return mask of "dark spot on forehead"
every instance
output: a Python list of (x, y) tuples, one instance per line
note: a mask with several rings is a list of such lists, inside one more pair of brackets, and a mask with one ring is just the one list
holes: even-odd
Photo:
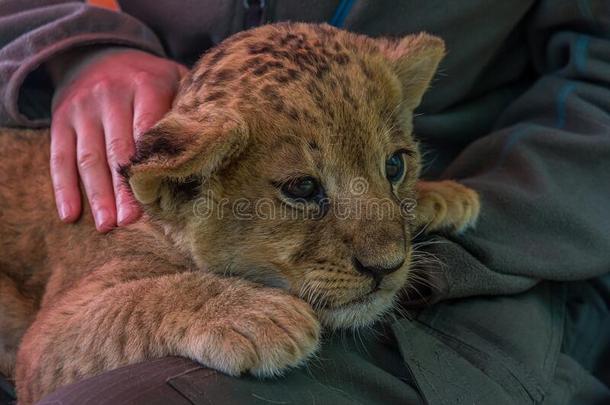
[(283, 83), (282, 84), (286, 83), (290, 81), (290, 77), (288, 75), (281, 73), (282, 74), (277, 74), (273, 76), (273, 79), (279, 83)]
[(242, 67), (240, 68), (240, 72), (245, 72), (253, 69), (263, 64), (264, 63), (264, 59), (260, 56), (256, 56), (246, 60)]
[(295, 34), (291, 33), (289, 33), (285, 35), (281, 37), (280, 36), (279, 43), (281, 46), (285, 46), (291, 42), (291, 41), (298, 40), (298, 38)]
[(327, 115), (330, 115), (334, 120), (334, 114), (330, 100), (331, 94), (322, 90), (318, 85), (318, 81), (314, 79), (309, 81), (306, 85), (306, 89), (312, 100), (320, 111)]
[(317, 81), (311, 80), (309, 80), (306, 85), (306, 88), (308, 92), (312, 94), (319, 90)]
[(271, 53), (271, 56), (277, 59), (285, 59), (290, 60), (292, 54), (289, 52), (285, 50), (274, 49)]
[(279, 100), (273, 100), (271, 101), (272, 107), (277, 113), (283, 113), (284, 111), (284, 103)]
[(193, 105), (183, 104), (181, 104), (177, 106), (178, 112), (183, 113), (188, 113), (192, 111), (193, 111), (194, 107)]
[(272, 44), (266, 43), (256, 43), (254, 44), (249, 44), (248, 47), (248, 53), (252, 55), (262, 54), (271, 52), (273, 48), (272, 49)]
[(272, 70), (281, 72), (285, 65), (281, 62), (276, 60), (270, 60), (270, 61), (263, 63), (265, 64), (260, 64), (257, 68), (253, 70), (253, 72), (256, 76), (260, 76)]
[(214, 81), (217, 83), (221, 84), (225, 82), (233, 80), (236, 76), (236, 72), (234, 70), (228, 69), (222, 69), (218, 71), (217, 71), (214, 77)]
[(348, 54), (346, 53), (338, 53), (333, 56), (333, 60), (340, 65), (344, 65), (350, 62), (350, 58)]
[(192, 83), (188, 86), (187, 90), (192, 90), (200, 87), (210, 74), (210, 70), (209, 68), (205, 68), (201, 70), (203, 71), (197, 72), (197, 73), (193, 75)]
[(326, 64), (321, 64), (317, 66), (316, 75), (316, 76), (318, 79), (322, 79), (328, 72), (330, 69), (330, 67)]
[(224, 91), (220, 90), (216, 91), (211, 92), (204, 97), (204, 102), (210, 102), (218, 100), (226, 97), (227, 95), (228, 94)]
[(293, 80), (297, 80), (300, 76), (300, 74), (297, 70), (290, 68), (286, 70), (286, 72), (289, 77)]
[(264, 96), (269, 99), (280, 99), (280, 97), (275, 86), (271, 84), (268, 84), (263, 87), (261, 91)]
[(294, 107), (290, 107), (287, 113), (290, 118), (294, 121), (300, 120), (299, 119), (299, 113)]
[(222, 59), (224, 58), (226, 54), (225, 51), (224, 46), (220, 45), (217, 47), (212, 51), (211, 50), (209, 61), (207, 65), (212, 66), (216, 64)]
[(253, 74), (257, 76), (261, 76), (265, 74), (269, 69), (270, 68), (268, 64), (264, 64), (259, 66), (252, 71)]
[(281, 62), (277, 60), (271, 60), (273, 61), (269, 61), (268, 64), (271, 67), (269, 68), (280, 69), (284, 68), (284, 64)]

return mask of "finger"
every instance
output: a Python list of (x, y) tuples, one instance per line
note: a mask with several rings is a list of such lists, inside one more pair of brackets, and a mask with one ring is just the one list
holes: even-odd
[(76, 139), (74, 131), (72, 127), (65, 124), (65, 120), (53, 118), (51, 125), (50, 168), (57, 210), (62, 221), (67, 222), (73, 222), (78, 218), (81, 212), (81, 197), (78, 182), (78, 173), (76, 163)]
[(101, 123), (97, 122), (91, 117), (80, 113), (74, 125), (77, 135), (76, 150), (78, 171), (86, 192), (87, 197), (92, 211), (97, 229), (101, 232), (110, 231), (116, 224), (116, 213), (114, 193), (108, 164), (106, 159), (105, 142)]
[(133, 100), (130, 98), (122, 100), (119, 104), (118, 100), (112, 103), (105, 104), (106, 107), (104, 112), (103, 121), (107, 157), (113, 184), (117, 214), (117, 222), (119, 226), (126, 225), (133, 222), (139, 218), (140, 214), (140, 209), (134, 200), (128, 187), (119, 173), (119, 166), (128, 163), (135, 150), (135, 146), (133, 134)]
[(172, 88), (155, 88), (151, 86), (139, 86), (136, 90), (134, 104), (134, 113), (133, 130), (136, 141), (138, 137), (156, 124), (169, 110), (173, 101), (176, 89)]

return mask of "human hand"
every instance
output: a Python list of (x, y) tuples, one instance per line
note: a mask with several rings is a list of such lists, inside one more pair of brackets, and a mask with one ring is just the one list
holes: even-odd
[[(81, 215), (82, 207), (79, 179), (82, 183), (98, 230), (104, 233), (116, 226), (128, 225), (139, 218), (140, 210), (117, 170), (118, 166), (128, 162), (135, 150), (135, 139), (159, 120), (170, 108), (181, 77), (188, 71), (184, 66), (142, 51), (126, 48), (111, 48), (70, 57), (50, 66), (51, 74), (55, 77), (57, 88), (53, 100), (50, 165), (56, 204), (60, 218), (65, 222), (73, 222)], [(73, 61), (78, 62), (75, 68), (70, 69)]]

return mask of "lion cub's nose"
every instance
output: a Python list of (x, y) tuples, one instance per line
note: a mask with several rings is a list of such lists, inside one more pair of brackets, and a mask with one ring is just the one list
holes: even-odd
[(399, 262), (392, 264), (376, 265), (372, 265), (364, 266), (358, 258), (354, 257), (353, 260), (355, 269), (363, 274), (377, 278), (385, 276), (390, 274), (396, 271), (402, 267), (404, 263), (404, 258)]

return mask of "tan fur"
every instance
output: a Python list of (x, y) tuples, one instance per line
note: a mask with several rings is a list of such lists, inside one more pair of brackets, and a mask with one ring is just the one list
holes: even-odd
[[(321, 324), (333, 328), (368, 325), (389, 309), (410, 272), (411, 238), (419, 228), (461, 230), (474, 222), (480, 206), (475, 192), (453, 182), (417, 182), (420, 169), (419, 153), (411, 132), (412, 111), (419, 103), (444, 52), (442, 41), (425, 33), (400, 40), (372, 39), (340, 31), (325, 25), (277, 24), (237, 34), (206, 54), (184, 82), (171, 112), (139, 141), (133, 163), (121, 170), (148, 214), (137, 224), (102, 235), (96, 232), (87, 206), (79, 223), (64, 226), (57, 220), (48, 172), (48, 131), (0, 130), (0, 368), (11, 375), (19, 341), (15, 376), (20, 404), (31, 404), (57, 387), (120, 366), (166, 355), (185, 356), (235, 376), (247, 371), (259, 376), (273, 376), (301, 363), (317, 350)], [(298, 204), (281, 194), (281, 183), (305, 174), (321, 180), (329, 204)], [(396, 150), (407, 149), (405, 178), (392, 186), (385, 177), (385, 160)], [(402, 266), (384, 277), (373, 277), (355, 269), (354, 259), (370, 268)], [(357, 209), (381, 202), (388, 211), (370, 217)], [(401, 202), (418, 199), (415, 215), (403, 215)], [(346, 218), (338, 215), (337, 207), (351, 213)]]

